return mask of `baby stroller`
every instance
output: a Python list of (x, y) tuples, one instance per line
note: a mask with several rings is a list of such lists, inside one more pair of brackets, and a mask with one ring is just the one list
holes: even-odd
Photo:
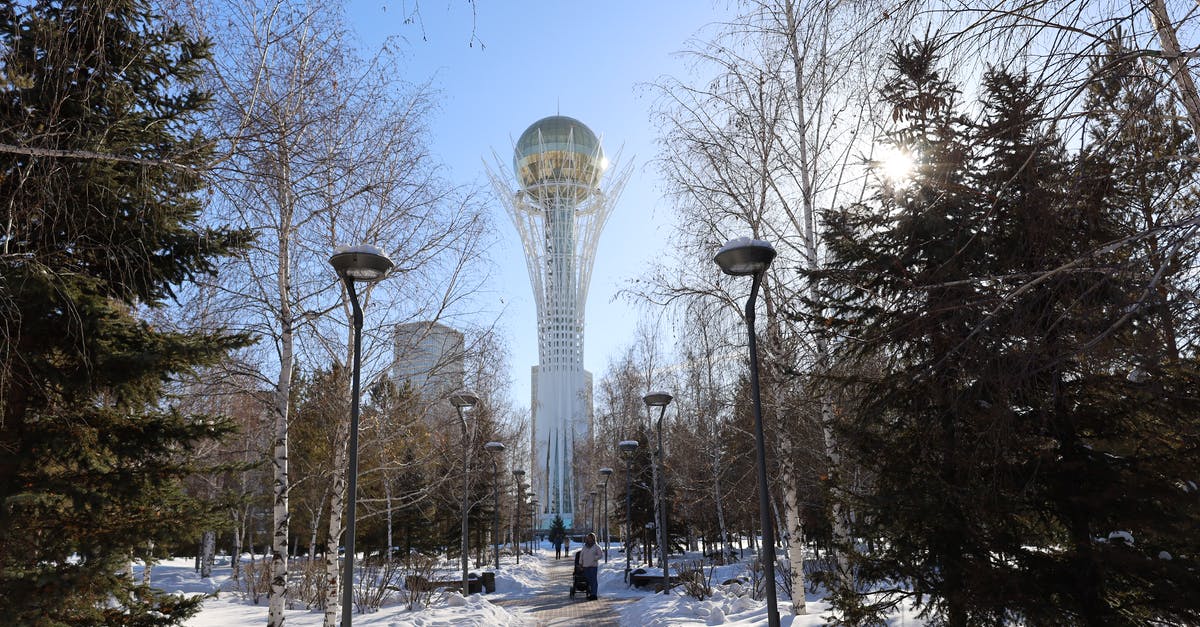
[(575, 557), (573, 573), (569, 596), (573, 599), (577, 591), (583, 593), (585, 598), (588, 596), (588, 582), (584, 575), (580, 560), (580, 552), (576, 552)]

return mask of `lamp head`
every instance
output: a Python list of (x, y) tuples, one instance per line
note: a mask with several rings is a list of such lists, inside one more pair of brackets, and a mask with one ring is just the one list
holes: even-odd
[(635, 440), (625, 440), (618, 443), (618, 447), (622, 454), (627, 457), (631, 456), (635, 452), (639, 445), (639, 443)]
[(613, 474), (613, 469), (609, 467), (603, 467), (599, 469), (599, 474), (607, 478), (609, 475)]
[(383, 279), (393, 267), (393, 263), (378, 247), (368, 245), (338, 246), (329, 261), (343, 281), (372, 282)]
[(500, 453), (505, 450), (505, 446), (502, 442), (492, 441), (485, 444), (484, 447), (487, 450), (493, 453)]
[(643, 397), (645, 404), (649, 407), (666, 407), (673, 399), (672, 395), (666, 392), (660, 391), (650, 392)]
[(525, 471), (522, 469), (513, 469), (512, 474), (520, 480), (525, 474)]
[(775, 249), (767, 242), (745, 237), (730, 240), (715, 255), (714, 260), (726, 274), (736, 276), (754, 275), (766, 270), (776, 255)]
[(450, 403), (457, 408), (463, 408), (475, 406), (478, 402), (478, 398), (474, 393), (467, 391), (462, 391), (450, 396), (449, 399)]

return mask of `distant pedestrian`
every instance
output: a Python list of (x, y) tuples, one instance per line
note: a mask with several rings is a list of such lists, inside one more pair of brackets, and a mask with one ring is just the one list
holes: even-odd
[(556, 554), (556, 560), (561, 559), (562, 555), (562, 550), (563, 546), (561, 540), (555, 539), (554, 543)]
[(585, 539), (584, 547), (580, 551), (580, 563), (582, 567), (584, 576), (588, 583), (588, 600), (596, 600), (598, 596), (598, 564), (603, 555), (603, 551), (596, 542), (596, 537), (594, 533), (588, 533)]

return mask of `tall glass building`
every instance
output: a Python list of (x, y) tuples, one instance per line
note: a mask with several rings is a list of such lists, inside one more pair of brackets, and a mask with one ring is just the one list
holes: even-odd
[(581, 495), (588, 491), (587, 478), (575, 478), (574, 449), (589, 437), (592, 415), (591, 375), (583, 369), (585, 307), (597, 242), (628, 175), (628, 167), (614, 176), (604, 177), (609, 165), (598, 137), (584, 124), (567, 116), (551, 116), (537, 121), (524, 131), (516, 143), (512, 166), (518, 188), (514, 192), (510, 178), (491, 172), (492, 181), (521, 237), (537, 310), (539, 364), (532, 369), (531, 484), (539, 503), (539, 526), (544, 529), (557, 514), (572, 528)]

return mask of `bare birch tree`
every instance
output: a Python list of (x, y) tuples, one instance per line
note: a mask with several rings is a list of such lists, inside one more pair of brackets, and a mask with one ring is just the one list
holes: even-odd
[(287, 588), (289, 526), (288, 423), (298, 334), (306, 325), (306, 312), (317, 309), (316, 295), (325, 287), (296, 274), (308, 264), (297, 247), (301, 231), (321, 208), (312, 205), (314, 175), (327, 166), (313, 144), (329, 114), (328, 100), (315, 95), (328, 96), (338, 60), (331, 52), (337, 36), (316, 27), (311, 10), (281, 3), (265, 6), (231, 4), (215, 7), (211, 20), (223, 23), (224, 54), (217, 56), (213, 77), (220, 97), (214, 122), (220, 128), (225, 156), (216, 186), (221, 195), (217, 207), (222, 213), (259, 231), (256, 245), (243, 264), (234, 268), (235, 282), (224, 285), (229, 302), (243, 311), (242, 323), (271, 342), (277, 366), (262, 373), (272, 392), (273, 533), (269, 625), (282, 625)]
[[(223, 285), (228, 306), (238, 308), (243, 327), (270, 341), (263, 349), (270, 365), (259, 374), (273, 391), (274, 435), (273, 439), (274, 495), (270, 624), (281, 625), (286, 594), (289, 521), (288, 423), (293, 373), (305, 363), (351, 363), (346, 319), (349, 305), (327, 260), (336, 245), (363, 242), (381, 246), (396, 263), (395, 278), (363, 291), (363, 306), (376, 299), (395, 302), (394, 306), (372, 310), (366, 334), (365, 379), (382, 370), (380, 347), (391, 335), (377, 331), (409, 318), (437, 318), (460, 304), (472, 290), (474, 271), (471, 254), (479, 251), (484, 226), (471, 195), (445, 182), (429, 151), (424, 121), (432, 105), (427, 85), (406, 86), (394, 56), (385, 51), (364, 59), (358, 55), (338, 6), (281, 1), (192, 5), (197, 23), (210, 32), (220, 31), (223, 45), (213, 71), (213, 90), (219, 97), (214, 124), (219, 130), (223, 158), (216, 183), (218, 213), (258, 230), (258, 241), (243, 263), (232, 269), (233, 281)], [(326, 552), (327, 589), (325, 624), (332, 625), (338, 612), (338, 556), (345, 496), (345, 444), (348, 426), (345, 419), (335, 425)]]
[[(932, 0), (911, 0), (897, 6), (898, 10), (914, 15), (940, 37), (942, 53), (967, 69), (980, 70), (989, 65), (1028, 72), (1049, 91), (1056, 104), (1051, 113), (1061, 121), (1076, 119), (1087, 84), (1128, 67), (1128, 60), (1137, 60), (1140, 70), (1153, 77), (1163, 91), (1172, 95), (1181, 119), (1186, 119), (1194, 132), (1200, 131), (1200, 100), (1195, 83), (1196, 37), (1200, 24), (1195, 2), (1155, 0), (1143, 3), (1087, 2), (1076, 0), (1039, 0), (1027, 3), (955, 4)], [(1110, 45), (1120, 40), (1124, 49), (1120, 56), (1108, 55)], [(1095, 72), (1092, 64), (1104, 58), (1109, 65), (1102, 72)]]
[[(822, 265), (817, 217), (822, 209), (860, 197), (871, 160), (871, 142), (878, 129), (869, 95), (889, 24), (878, 17), (887, 13), (874, 3), (857, 4), (763, 0), (743, 3), (744, 12), (710, 42), (697, 45), (692, 54), (698, 66), (716, 77), (705, 81), (664, 80), (659, 83), (662, 168), (683, 215), (680, 242), (683, 273), (665, 272), (659, 276), (657, 298), (665, 301), (694, 296), (713, 298), (734, 306), (736, 285), (721, 278), (710, 263), (712, 253), (725, 241), (741, 234), (771, 241), (781, 254), (764, 285), (764, 368), (777, 371), (770, 378), (789, 388), (771, 396), (777, 401), (815, 395), (822, 399), (811, 416), (775, 425), (778, 486), (783, 496), (782, 533), (788, 544), (794, 614), (804, 613), (799, 483), (802, 424), (818, 425), (818, 446), (827, 456), (826, 474), (837, 465), (837, 449), (829, 427), (833, 417), (831, 399), (822, 396), (815, 377), (825, 368), (829, 340), (816, 328), (805, 327), (802, 303), (811, 296), (797, 268), (810, 271)], [(775, 414), (787, 416), (777, 404)], [(834, 513), (835, 531), (841, 515)]]
[(729, 362), (741, 362), (740, 355), (734, 355), (726, 340), (732, 331), (722, 327), (732, 321), (714, 311), (716, 303), (709, 301), (693, 301), (683, 308), (682, 331), (679, 345), (680, 359), (680, 412), (687, 426), (681, 430), (694, 438), (691, 457), (703, 462), (694, 479), (686, 484), (706, 486), (703, 509), (714, 508), (722, 560), (728, 560), (734, 553), (726, 516), (725, 496), (729, 489), (726, 478), (728, 472), (726, 456), (729, 448), (724, 438), (736, 383), (730, 380)]

